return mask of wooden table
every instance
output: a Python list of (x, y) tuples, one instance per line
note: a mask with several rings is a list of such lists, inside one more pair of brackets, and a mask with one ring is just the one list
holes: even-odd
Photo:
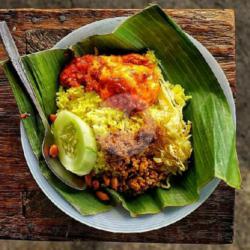
[[(235, 194), (234, 190), (221, 183), (217, 189), (203, 205), (190, 215), (175, 224), (163, 229), (140, 234), (115, 234), (97, 230), (81, 224), (64, 214), (51, 203), (39, 189), (32, 177), (25, 162), (20, 142), (19, 121), (18, 110), (9, 85), (1, 69), (0, 74), (0, 238), (9, 239), (48, 240), (73, 240), (78, 239), (85, 240), (141, 242), (190, 243), (231, 243), (233, 239), (234, 204)], [(0, 20), (7, 21), (21, 53), (30, 53), (50, 47), (72, 30), (88, 23), (105, 18), (119, 16), (128, 16), (139, 10), (100, 10), (80, 9), (46, 10), (22, 9), (20, 10), (0, 10)], [(230, 10), (166, 10), (183, 29), (204, 44), (216, 58), (224, 70), (228, 78), (234, 94), (236, 85), (235, 72), (235, 33), (234, 12)], [(0, 59), (4, 59), (6, 56), (1, 43), (0, 48)]]

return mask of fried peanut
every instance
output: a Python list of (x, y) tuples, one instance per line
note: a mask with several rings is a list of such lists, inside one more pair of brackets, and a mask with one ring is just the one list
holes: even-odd
[(57, 157), (59, 152), (58, 147), (58, 146), (54, 144), (50, 146), (49, 150), (49, 154), (52, 158), (56, 158)]
[(49, 121), (50, 119), (51, 123), (54, 123), (57, 117), (57, 115), (55, 114), (50, 114), (49, 117)]
[(92, 185), (94, 190), (98, 190), (100, 186), (100, 184), (98, 180), (94, 180), (92, 183)]
[(29, 117), (31, 115), (28, 113), (22, 113), (21, 115), (20, 113), (20, 118), (23, 119), (25, 119)]
[(96, 195), (98, 198), (99, 199), (102, 201), (109, 201), (110, 199), (108, 195), (106, 195), (108, 194), (102, 191), (98, 191), (97, 190)]
[(108, 187), (110, 184), (110, 178), (105, 175), (103, 177), (104, 185)]
[(91, 187), (92, 185), (92, 176), (90, 175), (85, 175), (84, 178), (85, 178), (85, 182), (87, 187)]
[(118, 188), (119, 183), (118, 182), (118, 178), (117, 177), (113, 177), (111, 180), (111, 187), (115, 190), (119, 189)]

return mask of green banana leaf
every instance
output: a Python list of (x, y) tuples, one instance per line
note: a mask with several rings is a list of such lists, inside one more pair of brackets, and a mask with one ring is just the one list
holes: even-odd
[[(48, 181), (58, 192), (66, 200), (82, 214), (86, 215), (90, 215), (110, 210), (113, 206), (103, 203), (99, 200), (89, 191), (77, 191), (70, 188), (57, 179), (48, 168), (41, 156), (41, 147), (44, 131), (40, 118), (36, 114), (29, 98), (24, 90), (20, 87), (21, 85), (20, 80), (11, 63), (8, 61), (3, 64), (4, 71), (12, 88), (20, 113), (28, 113), (31, 115), (22, 121), (30, 143), (34, 153), (38, 159), (41, 171)], [(42, 106), (46, 115), (56, 112), (55, 100), (57, 88), (57, 78), (61, 68), (68, 60), (68, 57), (64, 55), (65, 50), (50, 50), (22, 57), (22, 60), (25, 66), (30, 81), (36, 92), (36, 96)], [(46, 73), (52, 71), (49, 78)], [(39, 87), (44, 92), (40, 95)], [(37, 77), (34, 76), (34, 70), (36, 70)]]
[[(121, 203), (123, 207), (129, 211), (132, 216), (159, 212), (166, 206), (182, 206), (190, 204), (198, 199), (200, 189), (215, 177), (224, 180), (230, 187), (239, 188), (241, 181), (237, 157), (235, 128), (229, 106), (221, 88), (216, 78), (200, 53), (179, 26), (156, 5), (152, 5), (141, 12), (129, 18), (124, 22), (111, 34), (92, 36), (71, 47), (76, 56), (94, 52), (96, 47), (100, 53), (121, 53), (134, 51), (139, 52), (149, 49), (154, 50), (165, 78), (174, 84), (179, 84), (183, 86), (187, 94), (192, 96), (192, 99), (184, 111), (184, 117), (192, 122), (192, 142), (194, 150), (192, 160), (189, 165), (189, 169), (181, 176), (171, 178), (171, 188), (167, 190), (158, 188), (138, 197), (129, 199), (112, 190), (108, 190), (115, 201)], [(52, 186), (70, 203), (82, 214), (94, 214), (109, 210), (112, 205), (104, 204), (97, 200), (90, 191), (76, 191), (67, 187), (52, 175), (43, 162), (41, 158), (40, 148), (43, 129), (25, 92), (20, 86), (20, 81), (16, 75), (11, 64), (7, 62), (3, 66), (13, 90), (20, 112), (28, 112), (33, 114), (23, 122), (33, 151), (41, 162), (41, 170)], [(61, 69), (69, 59), (65, 54), (65, 50), (49, 50), (22, 57), (23, 61), (30, 80), (36, 91), (37, 97), (44, 109), (46, 115), (54, 112), (56, 108), (55, 103), (55, 94), (57, 90), (58, 76)]]

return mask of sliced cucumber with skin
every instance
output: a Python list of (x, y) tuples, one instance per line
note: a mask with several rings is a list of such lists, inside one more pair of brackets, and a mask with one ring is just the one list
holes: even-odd
[(96, 163), (97, 153), (96, 139), (92, 130), (91, 127), (77, 116), (71, 112), (65, 110), (59, 112), (55, 121), (53, 125), (53, 131), (55, 139), (55, 142), (58, 147), (59, 151), (59, 160), (67, 170), (77, 175), (81, 176), (90, 173)]

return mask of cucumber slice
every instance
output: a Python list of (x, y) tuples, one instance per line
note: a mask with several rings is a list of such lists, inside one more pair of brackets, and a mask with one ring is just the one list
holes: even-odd
[(90, 173), (94, 166), (96, 161), (97, 155), (97, 149), (95, 137), (92, 130), (90, 126), (74, 114), (68, 111), (64, 110), (64, 111), (59, 112), (53, 126), (53, 131), (55, 139), (55, 142), (58, 147), (59, 151), (59, 159), (65, 168), (69, 171), (77, 175), (81, 176)]

